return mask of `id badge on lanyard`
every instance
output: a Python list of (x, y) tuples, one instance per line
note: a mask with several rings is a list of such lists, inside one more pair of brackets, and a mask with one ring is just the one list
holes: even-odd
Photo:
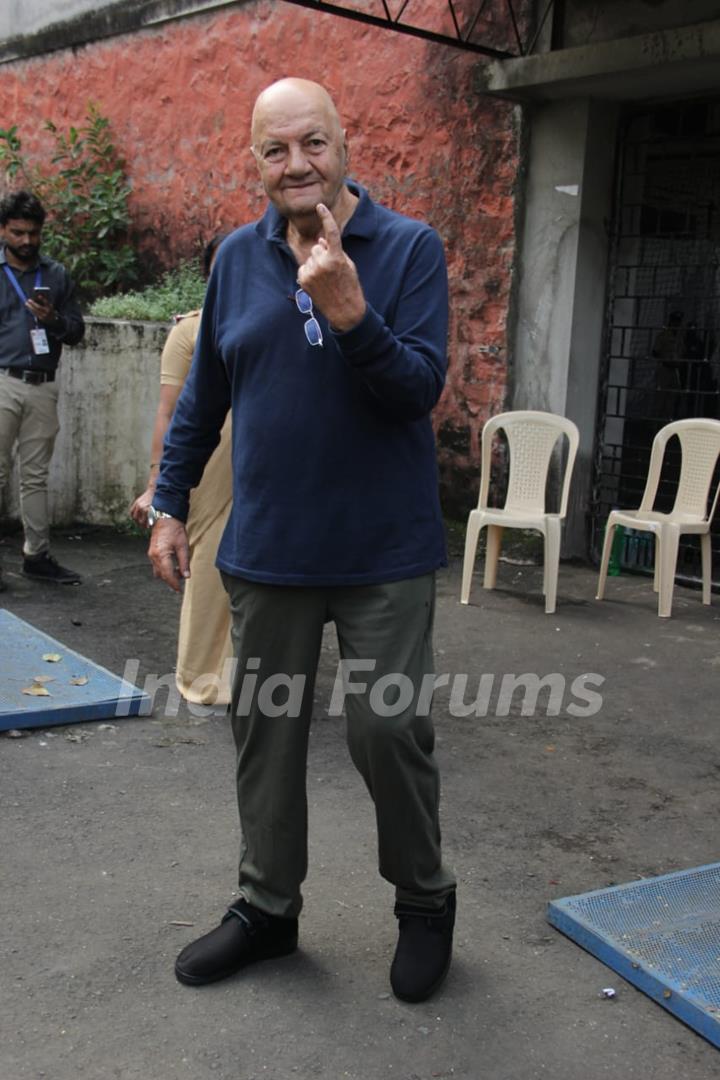
[(34, 354), (38, 356), (42, 355), (46, 355), (50, 353), (50, 348), (45, 329), (39, 327), (30, 330), (31, 341)]
[[(35, 324), (34, 328), (30, 328), (30, 335), (32, 348), (34, 355), (39, 356), (50, 354), (50, 348), (45, 329), (38, 326), (37, 321), (34, 316), (31, 315)], [(24, 308), (27, 298), (9, 265), (5, 262), (4, 267), (6, 273)], [(35, 279), (35, 289), (41, 285), (41, 272), (38, 266)]]

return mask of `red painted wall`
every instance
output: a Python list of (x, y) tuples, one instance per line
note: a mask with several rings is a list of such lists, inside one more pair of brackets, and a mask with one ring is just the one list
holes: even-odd
[(88, 101), (94, 101), (110, 120), (119, 148), (126, 158), (133, 187), (132, 212), (147, 241), (163, 249), (169, 261), (195, 253), (199, 242), (221, 227), (233, 227), (260, 215), (264, 201), (249, 148), (249, 119), (254, 98), (261, 89), (283, 74), (320, 80), (332, 92), (347, 126), (351, 150), (350, 170), (382, 203), (430, 222), (442, 234), (447, 248), (452, 300), (449, 381), (435, 416), (446, 504), (468, 507), (477, 488), (478, 436), (484, 418), (504, 408), (507, 378), (506, 327), (515, 244), (513, 217), (517, 162), (516, 117), (509, 106), (480, 97), (472, 90), (474, 55), (282, 3), (262, 1), (224, 12), (190, 18), (78, 48), (3, 66), (0, 70), (0, 126), (18, 125), (25, 149), (39, 156), (51, 149), (40, 124), (46, 117), (62, 128), (82, 122)]

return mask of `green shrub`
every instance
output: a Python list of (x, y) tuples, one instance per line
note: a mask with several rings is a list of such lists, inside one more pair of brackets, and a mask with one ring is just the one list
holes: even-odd
[(133, 320), (167, 321), (177, 314), (200, 308), (203, 302), (206, 284), (198, 267), (193, 262), (184, 262), (176, 269), (165, 272), (159, 283), (138, 292), (131, 292), (104, 297), (97, 300), (91, 305), (89, 312), (92, 316)]
[(36, 194), (49, 213), (43, 233), (43, 248), (46, 254), (62, 262), (76, 281), (80, 294), (87, 298), (112, 290), (133, 285), (138, 281), (138, 257), (128, 241), (129, 222), (128, 199), (131, 190), (126, 178), (125, 164), (113, 143), (108, 119), (102, 116), (95, 105), (90, 102), (84, 127), (71, 127), (65, 135), (49, 120), (42, 126), (53, 136), (54, 148), (51, 158), (52, 170), (30, 163), (22, 150), (22, 144), (16, 125), (0, 130), (0, 164), (5, 170), (6, 187), (18, 180)]

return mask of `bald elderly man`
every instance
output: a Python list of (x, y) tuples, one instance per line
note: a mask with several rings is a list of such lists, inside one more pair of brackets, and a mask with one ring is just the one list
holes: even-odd
[(450, 964), (455, 908), (455, 880), (442, 863), (438, 812), (439, 783), (428, 697), (433, 683), (432, 634), (436, 571), (446, 560), (430, 414), (441, 393), (446, 372), (447, 280), (442, 244), (433, 229), (374, 203), (364, 188), (347, 178), (348, 144), (332, 99), (320, 85), (293, 77), (276, 82), (259, 95), (252, 117), (252, 150), (269, 203), (262, 219), (233, 233), (220, 248), (206, 297), (195, 359), (168, 431), (150, 519), (155, 520), (149, 553), (157, 576), (177, 590), (189, 573), (185, 522), (190, 491), (198, 482), (230, 408), (233, 422), (233, 508), (216, 557), (232, 609), (236, 667), (231, 722), (237, 751), (237, 793), (242, 836), (238, 895), (216, 928), (182, 950), (174, 968), (180, 982), (196, 986), (222, 979), (261, 959), (285, 955), (296, 949), (307, 857), (306, 763), (314, 684), (325, 622), (334, 621), (341, 660), (333, 698), (345, 704), (349, 750), (376, 806), (380, 872), (395, 888), (399, 936), (389, 978), (396, 997), (412, 1002), (424, 1000), (442, 984)]

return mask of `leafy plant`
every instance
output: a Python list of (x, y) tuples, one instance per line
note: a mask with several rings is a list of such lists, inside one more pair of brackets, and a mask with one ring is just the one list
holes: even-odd
[(137, 292), (129, 292), (100, 298), (91, 305), (90, 314), (98, 317), (139, 320), (166, 321), (176, 314), (200, 308), (204, 299), (206, 284), (196, 263), (188, 261), (165, 273), (158, 284)]
[(88, 297), (134, 284), (138, 278), (137, 256), (129, 242), (129, 220), (128, 201), (131, 189), (127, 181), (124, 162), (114, 144), (108, 119), (102, 116), (95, 104), (89, 103), (85, 125), (78, 128), (71, 126), (67, 134), (60, 131), (52, 121), (46, 121), (43, 128), (53, 136), (55, 148), (51, 158), (52, 171), (32, 163), (23, 152), (17, 125), (0, 130), (0, 166), (4, 167), (7, 184), (17, 180), (36, 193), (49, 213), (43, 233), (43, 251), (63, 263), (75, 279), (82, 294)]

